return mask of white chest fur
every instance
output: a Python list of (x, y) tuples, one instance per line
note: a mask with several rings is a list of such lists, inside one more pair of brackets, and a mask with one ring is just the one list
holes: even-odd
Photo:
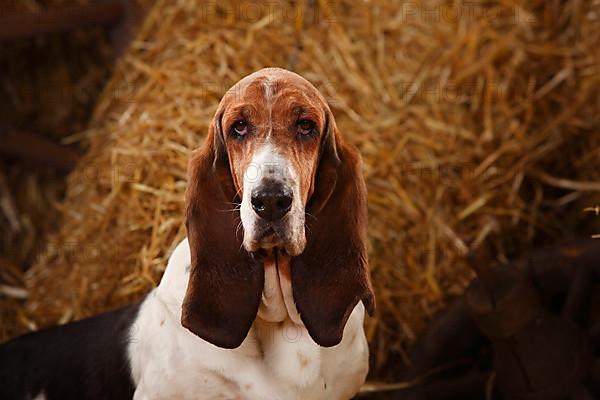
[(181, 304), (187, 285), (187, 276), (190, 260), (188, 243), (185, 239), (178, 246), (171, 257), (159, 287), (150, 293), (142, 305), (134, 327), (129, 350), (133, 378), (136, 385), (135, 400), (189, 399), (199, 400), (218, 399), (263, 400), (328, 399), (349, 399), (356, 393), (365, 379), (368, 368), (368, 348), (363, 328), (364, 310), (362, 302), (356, 306), (346, 325), (342, 342), (335, 347), (323, 348), (314, 343), (305, 328), (289, 319), (280, 322), (270, 323), (257, 319), (247, 337), (240, 347), (230, 350), (219, 348), (199, 338), (180, 325)]

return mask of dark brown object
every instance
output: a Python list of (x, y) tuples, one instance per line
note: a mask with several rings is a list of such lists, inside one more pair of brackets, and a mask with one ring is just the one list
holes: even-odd
[(479, 399), (483, 400), (485, 391), (486, 383), (488, 379), (488, 374), (480, 373), (470, 373), (451, 380), (439, 380), (423, 387), (416, 387), (406, 391), (397, 399), (406, 400), (475, 400)]
[(465, 294), (465, 300), (471, 314), (474, 318), (483, 334), (492, 338), (507, 338), (521, 331), (526, 324), (542, 315), (544, 311), (534, 287), (528, 278), (523, 272), (509, 266), (501, 266), (480, 272), (479, 276), (473, 280)]
[(477, 328), (477, 326), (470, 316), (462, 297), (452, 302), (450, 306), (430, 323), (424, 333), (412, 348), (409, 354), (411, 365), (401, 376), (404, 381), (410, 381), (418, 378), (441, 366), (453, 364), (458, 360), (476, 356), (478, 350), (483, 343), (484, 338)]
[(550, 315), (542, 306), (537, 292), (526, 273), (511, 266), (500, 266), (483, 272), (487, 275), (486, 282), (492, 282), (492, 286), (483, 284), (480, 277), (476, 278), (467, 290), (465, 297), (468, 307), (481, 330), (491, 340), (494, 350), (494, 358), (493, 367), (496, 374), (496, 383), (506, 399), (541, 400), (564, 399), (577, 391), (587, 377), (592, 363), (592, 354), (590, 345), (581, 328), (569, 319)]
[(32, 133), (6, 128), (0, 127), (0, 154), (10, 157), (18, 158), (45, 167), (52, 167), (62, 172), (67, 173), (71, 171), (81, 156), (79, 152), (69, 147), (56, 144), (45, 139), (41, 136)]
[(124, 2), (120, 0), (105, 0), (103, 1), (98, 1), (85, 5), (76, 5), (53, 9), (49, 9), (38, 13), (27, 13), (8, 15), (3, 18), (3, 22), (0, 26), (0, 39), (9, 39), (40, 34), (72, 30), (79, 28), (85, 28), (96, 25), (108, 25), (117, 23), (123, 16), (125, 12)]
[(539, 250), (535, 252), (529, 257), (520, 261), (517, 265), (522, 268), (525, 268), (532, 281), (540, 290), (543, 296), (554, 295), (567, 292), (573, 280), (575, 274), (583, 269), (591, 271), (596, 278), (600, 272), (600, 240), (586, 239), (564, 243), (558, 246), (550, 246)]
[(595, 292), (600, 271), (600, 241), (586, 239), (540, 249), (514, 265), (503, 265), (489, 268), (477, 268), (478, 277), (473, 280), (468, 290), (430, 324), (426, 331), (409, 353), (411, 364), (401, 374), (404, 381), (420, 383), (403, 390), (388, 394), (381, 399), (408, 399), (431, 400), (442, 398), (522, 400), (584, 400), (600, 398), (600, 360), (594, 361), (595, 353), (600, 350), (600, 303), (600, 299)]

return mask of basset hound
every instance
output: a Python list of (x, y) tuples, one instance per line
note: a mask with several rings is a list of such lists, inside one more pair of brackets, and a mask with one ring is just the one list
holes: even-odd
[(191, 154), (185, 214), (188, 237), (173, 251), (160, 284), (138, 304), (84, 320), (20, 337), (0, 347), (0, 399), (63, 400), (105, 399), (109, 400), (226, 399), (268, 400), (307, 399), (348, 399), (357, 393), (368, 372), (368, 349), (363, 327), (364, 312), (374, 312), (374, 300), (367, 263), (366, 236), (366, 191), (358, 152), (343, 141), (331, 111), (321, 94), (306, 79), (284, 69), (266, 68), (244, 78), (223, 95), (203, 146)]

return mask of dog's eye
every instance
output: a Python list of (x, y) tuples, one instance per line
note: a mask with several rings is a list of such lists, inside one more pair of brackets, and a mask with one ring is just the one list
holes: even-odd
[(309, 135), (313, 133), (315, 127), (315, 123), (313, 121), (305, 119), (301, 119), (303, 120), (298, 120), (297, 124), (297, 130), (300, 135)]
[(234, 123), (231, 129), (232, 133), (238, 136), (245, 136), (248, 132), (248, 125), (246, 121), (244, 120), (239, 120)]

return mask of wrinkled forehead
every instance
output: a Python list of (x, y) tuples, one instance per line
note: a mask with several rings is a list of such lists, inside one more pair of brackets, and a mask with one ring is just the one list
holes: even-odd
[(324, 116), (325, 101), (319, 92), (310, 82), (298, 75), (289, 71), (273, 69), (273, 70), (262, 70), (245, 77), (228, 90), (223, 98), (219, 107), (226, 116), (252, 114), (267, 111), (272, 118), (279, 112), (284, 111), (298, 112), (318, 120), (314, 122), (320, 123)]

